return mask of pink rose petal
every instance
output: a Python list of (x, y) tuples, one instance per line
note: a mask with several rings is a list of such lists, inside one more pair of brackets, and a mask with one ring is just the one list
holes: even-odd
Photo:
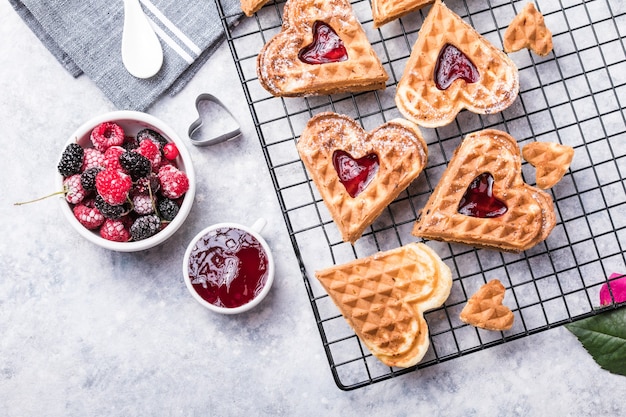
[(612, 304), (613, 302), (618, 303), (626, 301), (626, 275), (618, 274), (619, 273), (614, 273), (609, 276), (609, 282), (602, 285), (600, 289), (600, 302), (602, 306), (606, 306)]

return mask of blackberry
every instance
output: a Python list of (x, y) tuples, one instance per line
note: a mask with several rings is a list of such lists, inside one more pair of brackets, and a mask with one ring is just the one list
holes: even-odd
[(119, 161), (122, 168), (126, 170), (134, 181), (140, 178), (145, 177), (152, 172), (152, 168), (150, 160), (144, 156), (136, 152), (130, 151), (126, 151), (119, 156)]
[(71, 175), (80, 173), (83, 161), (84, 150), (81, 146), (76, 143), (70, 143), (64, 150), (57, 168), (59, 172), (62, 176), (67, 177)]
[(104, 200), (102, 196), (96, 195), (94, 204), (104, 217), (113, 220), (119, 219), (125, 215), (130, 211), (130, 205), (126, 203), (119, 205), (114, 206), (109, 204)]
[(154, 235), (160, 231), (161, 227), (160, 221), (159, 217), (153, 214), (142, 216), (137, 218), (130, 227), (130, 231), (132, 240), (137, 241), (145, 239), (150, 237)]
[(125, 136), (125, 140), (123, 144), (120, 146), (129, 151), (137, 148), (139, 143), (138, 142), (136, 138), (137, 137), (129, 136)]
[(167, 139), (166, 139), (159, 133), (151, 129), (147, 128), (137, 132), (136, 139), (138, 143), (145, 139), (150, 139), (158, 145), (160, 150), (162, 150), (163, 146), (168, 143)]
[(158, 202), (157, 209), (159, 214), (162, 219), (166, 221), (171, 221), (175, 218), (179, 211), (179, 207), (176, 202), (170, 199), (164, 198), (166, 199), (162, 199)]
[(146, 177), (141, 178), (137, 180), (134, 184), (133, 192), (138, 193), (150, 193), (155, 194), (159, 191), (160, 187), (160, 183), (158, 177), (155, 173), (151, 173)]
[(100, 167), (92, 167), (84, 171), (81, 175), (81, 185), (85, 191), (94, 191), (96, 188), (96, 175), (104, 168)]

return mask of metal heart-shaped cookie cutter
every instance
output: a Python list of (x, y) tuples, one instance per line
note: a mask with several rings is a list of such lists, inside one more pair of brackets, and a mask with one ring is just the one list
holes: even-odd
[[(197, 146), (204, 146), (213, 145), (233, 139), (241, 135), (241, 131), (239, 123), (231, 112), (219, 99), (212, 95), (207, 93), (199, 95), (196, 99), (196, 109), (198, 113), (198, 119), (191, 124), (188, 131), (188, 135), (191, 143)], [(203, 112), (201, 108), (204, 102), (210, 102), (215, 104), (228, 113), (230, 117), (236, 124), (237, 127), (225, 133), (215, 136), (205, 138), (199, 134), (202, 126), (203, 126)]]

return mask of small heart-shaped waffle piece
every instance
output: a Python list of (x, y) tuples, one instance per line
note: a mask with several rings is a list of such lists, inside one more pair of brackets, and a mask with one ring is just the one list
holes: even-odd
[(361, 259), (315, 272), (317, 278), (341, 312), (343, 316), (361, 340), (376, 357), (388, 366), (407, 367), (415, 365), (423, 358), (429, 347), (429, 333), (427, 324), (424, 318), (424, 312), (441, 306), (449, 296), (452, 284), (451, 271), (435, 252), (423, 243), (411, 243), (404, 246)]
[(376, 29), (391, 21), (399, 18), (414, 11), (418, 10), (429, 4), (432, 4), (434, 0), (372, 0), (371, 2), (373, 22)]
[[(503, 110), (513, 103), (519, 93), (519, 77), (517, 68), (511, 59), (503, 52), (496, 48), (492, 44), (441, 2), (437, 0), (431, 8), (420, 30), (409, 59), (396, 90), (395, 101), (400, 112), (408, 119), (424, 127), (437, 127), (450, 124), (462, 108), (480, 114), (496, 113)], [(435, 69), (439, 61), (440, 53), (448, 45), (452, 45), (471, 61), (478, 71), (478, 80), (470, 83), (458, 78), (445, 89), (438, 88), (434, 79)]]
[(470, 298), (460, 314), (460, 319), (464, 322), (473, 326), (488, 330), (509, 330), (513, 325), (514, 319), (514, 315), (508, 307), (502, 304), (505, 294), (505, 288), (499, 280), (494, 279), (483, 285), (475, 294), (473, 294)]
[(546, 56), (553, 50), (552, 35), (550, 31), (546, 26), (543, 15), (536, 9), (533, 2), (526, 4), (526, 5), (519, 14), (517, 14), (510, 24), (505, 32), (503, 40), (503, 44), (505, 52), (515, 52), (527, 47), (540, 56)]
[[(524, 182), (521, 175), (521, 155), (516, 140), (506, 133), (496, 130), (490, 129), (469, 134), (457, 149), (414, 226), (412, 233), (417, 237), (463, 243), (475, 246), (517, 252), (528, 249), (547, 238), (556, 223), (552, 198), (549, 194)], [(459, 211), (461, 201), (473, 180), (485, 173), (489, 173), (493, 178), (492, 196), (505, 204), (507, 211), (496, 217), (479, 217), (467, 215)]]
[(250, 17), (256, 12), (262, 8), (269, 0), (240, 0), (240, 5), (242, 10), (246, 16)]
[[(297, 150), (341, 234), (344, 241), (354, 243), (362, 234), (366, 227), (376, 219), (388, 204), (392, 202), (422, 171), (427, 161), (427, 147), (417, 126), (403, 119), (395, 119), (380, 126), (368, 133), (353, 118), (324, 111), (309, 120), (297, 144)], [(379, 164), (374, 176), (368, 176), (368, 184), (353, 197), (340, 178), (340, 174), (335, 167), (335, 159), (338, 151), (347, 153), (354, 161), (370, 155), (376, 155)]]
[[(353, 14), (350, 2), (346, 0), (289, 0), (284, 6), (282, 30), (263, 46), (257, 58), (257, 75), (262, 86), (274, 96), (292, 97), (366, 91), (381, 89), (385, 88), (388, 77), (359, 22)], [(347, 59), (338, 61), (313, 64), (307, 63), (298, 56), (303, 49), (316, 42), (313, 26), (319, 22), (330, 27), (340, 39), (347, 53)]]
[(524, 159), (536, 168), (536, 182), (538, 187), (542, 189), (547, 189), (552, 187), (559, 182), (567, 171), (573, 159), (574, 151), (572, 147), (555, 143), (547, 142), (532, 142), (525, 145), (522, 149), (522, 155)]

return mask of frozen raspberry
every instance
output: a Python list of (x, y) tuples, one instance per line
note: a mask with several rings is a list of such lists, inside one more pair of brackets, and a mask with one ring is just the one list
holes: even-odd
[(102, 167), (96, 166), (97, 167), (92, 167), (82, 172), (81, 177), (81, 184), (85, 191), (93, 191), (96, 189), (95, 184), (95, 180), (97, 173), (104, 169)]
[(187, 175), (172, 165), (165, 165), (159, 169), (158, 175), (161, 187), (161, 193), (166, 197), (172, 199), (177, 199), (186, 193), (189, 188), (189, 181)]
[(65, 197), (67, 202), (73, 204), (77, 204), (81, 202), (85, 197), (87, 193), (82, 186), (81, 181), (81, 174), (75, 174), (66, 178), (63, 182), (64, 189), (66, 193)]
[(123, 169), (130, 174), (132, 179), (136, 180), (142, 177), (144, 177), (151, 173), (152, 167), (149, 159), (142, 155), (136, 152), (132, 151), (127, 151), (119, 156), (119, 162)]
[(123, 204), (127, 200), (132, 184), (131, 177), (128, 175), (120, 171), (109, 169), (105, 169), (97, 174), (96, 179), (96, 189), (99, 195), (109, 204), (114, 206)]
[(146, 139), (149, 139), (156, 143), (159, 147), (159, 149), (163, 148), (168, 142), (161, 134), (151, 129), (147, 128), (142, 130), (137, 133), (136, 138), (139, 143)]
[(152, 163), (153, 170), (157, 169), (161, 163), (161, 152), (158, 145), (154, 141), (150, 140), (142, 140), (139, 145), (134, 151), (142, 155), (148, 159)]
[(85, 148), (84, 151), (84, 156), (81, 171), (84, 171), (90, 168), (97, 167), (104, 167), (104, 154), (96, 149), (94, 148)]
[(147, 194), (138, 194), (132, 197), (133, 208), (136, 213), (142, 215), (150, 214), (154, 212), (155, 203), (154, 198)]
[(179, 155), (179, 151), (177, 147), (174, 143), (167, 143), (163, 148), (163, 154), (165, 158), (171, 161), (176, 159)]
[(80, 203), (75, 206), (73, 210), (74, 215), (79, 222), (85, 227), (90, 230), (95, 229), (102, 225), (104, 223), (105, 219), (98, 209), (94, 207), (90, 207), (84, 204)]
[(157, 209), (160, 216), (162, 220), (167, 221), (171, 221), (175, 218), (179, 211), (179, 207), (174, 200), (167, 199), (163, 199), (158, 202)]
[(95, 204), (95, 199), (93, 198), (86, 198), (80, 203), (90, 208), (92, 208), (96, 207)]
[(104, 154), (103, 166), (107, 169), (119, 170), (123, 171), (124, 170), (120, 164), (119, 157), (127, 151), (121, 146), (114, 146), (107, 149)]
[(149, 215), (141, 216), (134, 221), (130, 228), (131, 237), (135, 241), (143, 240), (154, 235), (159, 232), (161, 228), (160, 219), (154, 213)]
[(112, 241), (121, 242), (126, 242), (130, 239), (131, 235), (123, 220), (118, 220), (106, 219), (100, 228), (99, 231), (102, 238)]
[(125, 136), (123, 128), (117, 124), (112, 122), (104, 122), (97, 126), (92, 130), (90, 138), (94, 148), (102, 152), (112, 146), (119, 146), (123, 144), (125, 139)]
[(67, 177), (74, 174), (80, 173), (83, 162), (84, 153), (84, 149), (79, 145), (75, 143), (70, 143), (64, 150), (62, 154), (61, 158), (57, 167), (59, 172), (62, 176)]

